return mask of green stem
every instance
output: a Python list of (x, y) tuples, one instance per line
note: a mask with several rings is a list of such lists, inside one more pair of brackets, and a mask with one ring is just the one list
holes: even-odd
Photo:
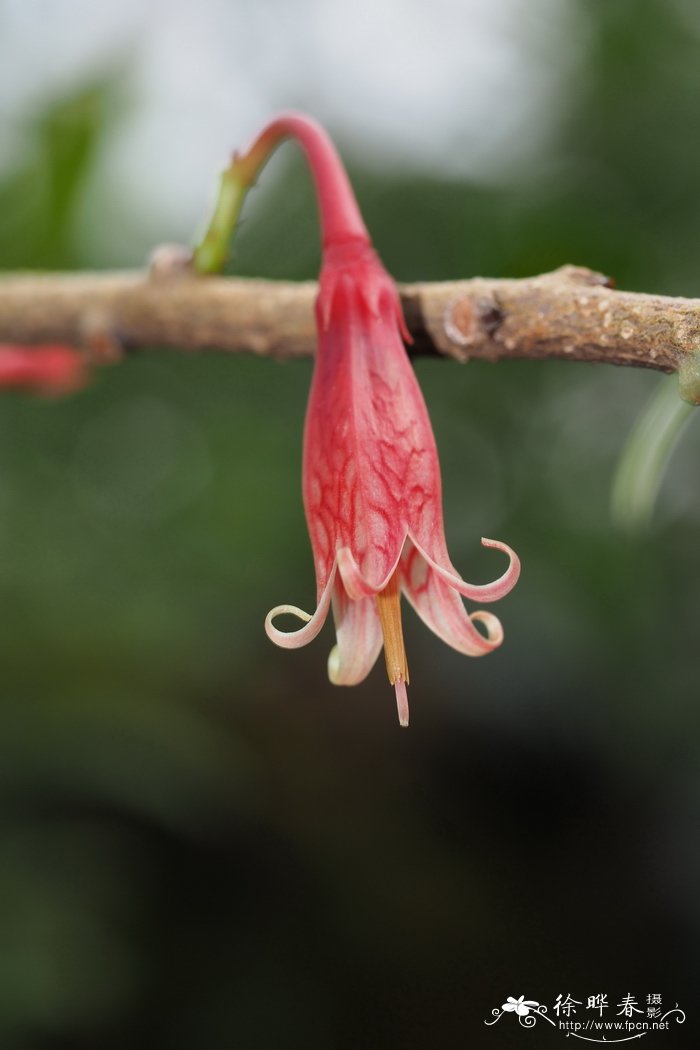
[(222, 173), (217, 200), (208, 228), (193, 253), (192, 263), (194, 271), (199, 274), (211, 274), (221, 272), (227, 259), (229, 247), (249, 185), (246, 184), (236, 166), (235, 157), (231, 166)]
[(192, 265), (197, 274), (219, 273), (226, 261), (229, 245), (246, 195), (261, 169), (279, 144), (288, 137), (296, 138), (305, 153), (314, 179), (319, 206), (324, 247), (352, 240), (370, 241), (344, 167), (332, 142), (323, 128), (313, 120), (300, 114), (290, 113), (281, 115), (266, 125), (245, 152), (235, 154), (229, 167), (222, 174), (217, 202), (206, 233), (194, 251)]

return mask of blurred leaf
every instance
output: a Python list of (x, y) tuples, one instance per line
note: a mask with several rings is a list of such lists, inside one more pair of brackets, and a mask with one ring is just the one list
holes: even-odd
[(72, 243), (73, 220), (76, 204), (103, 135), (116, 82), (110, 78), (58, 101), (23, 127), (24, 155), (16, 170), (10, 172), (0, 184), (0, 265), (5, 268), (22, 268), (27, 267), (53, 269), (70, 268), (75, 262)]
[(680, 399), (678, 389), (678, 378), (674, 375), (661, 380), (655, 393), (641, 413), (630, 434), (617, 466), (611, 492), (611, 508), (612, 520), (619, 528), (629, 532), (639, 532), (649, 527), (657, 497), (672, 454), (692, 413), (693, 407)]

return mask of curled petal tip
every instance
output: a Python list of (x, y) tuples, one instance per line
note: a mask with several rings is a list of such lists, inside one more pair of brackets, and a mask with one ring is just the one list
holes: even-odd
[(515, 554), (510, 547), (502, 541), (491, 539), (486, 537), (482, 537), (481, 542), (483, 546), (491, 548), (499, 549), (512, 555)]
[(518, 581), (521, 571), (521, 563), (519, 557), (512, 548), (503, 542), (482, 537), (481, 542), (483, 547), (499, 550), (506, 554), (510, 558), (510, 563), (505, 573), (490, 586), (494, 589), (498, 591), (498, 598), (505, 596), (515, 585)]
[(501, 551), (507, 555), (510, 562), (505, 572), (493, 582), (486, 584), (472, 584), (462, 579), (453, 567), (446, 568), (433, 558), (423, 546), (413, 538), (413, 543), (427, 563), (444, 581), (465, 598), (485, 602), (495, 602), (510, 592), (517, 582), (520, 574), (520, 561), (516, 553), (507, 544), (483, 537), (481, 541), (483, 546)]
[(481, 651), (474, 654), (476, 655), (485, 655), (491, 652), (502, 644), (504, 637), (504, 632), (500, 620), (493, 614), (484, 610), (478, 610), (470, 615), (471, 621), (481, 623), (486, 629), (486, 635), (481, 635), (482, 643)]
[(276, 644), (282, 647), (291, 648), (303, 645), (307, 639), (299, 640), (299, 636), (304, 634), (307, 628), (303, 627), (295, 631), (282, 631), (275, 627), (273, 622), (276, 617), (285, 614), (292, 615), (301, 620), (308, 625), (312, 620), (312, 616), (299, 608), (287, 604), (274, 607), (267, 615), (265, 621), (265, 630), (269, 638)]
[[(281, 647), (290, 649), (302, 647), (314, 639), (321, 629), (326, 619), (329, 608), (335, 575), (335, 570), (326, 584), (315, 613), (311, 615), (299, 608), (291, 605), (281, 605), (274, 608), (267, 614), (265, 621), (265, 631), (270, 640)], [(292, 615), (303, 622), (304, 626), (294, 631), (282, 631), (275, 627), (273, 622), (276, 617), (285, 614)]]

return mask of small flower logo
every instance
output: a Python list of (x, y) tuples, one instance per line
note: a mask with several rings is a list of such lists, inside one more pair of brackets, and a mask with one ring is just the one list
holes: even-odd
[(516, 999), (512, 997), (507, 997), (507, 1002), (501, 1005), (504, 1012), (514, 1012), (520, 1016), (526, 1016), (530, 1013), (530, 1009), (539, 1007), (539, 1003), (535, 1001), (525, 1000), (523, 995)]

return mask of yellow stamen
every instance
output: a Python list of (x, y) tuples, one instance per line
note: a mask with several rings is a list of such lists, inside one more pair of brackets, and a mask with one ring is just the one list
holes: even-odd
[(398, 569), (392, 576), (384, 590), (375, 595), (382, 629), (387, 672), (390, 683), (395, 686), (399, 721), (402, 726), (408, 726), (408, 705), (406, 687), (409, 681), (409, 676), (402, 630)]

